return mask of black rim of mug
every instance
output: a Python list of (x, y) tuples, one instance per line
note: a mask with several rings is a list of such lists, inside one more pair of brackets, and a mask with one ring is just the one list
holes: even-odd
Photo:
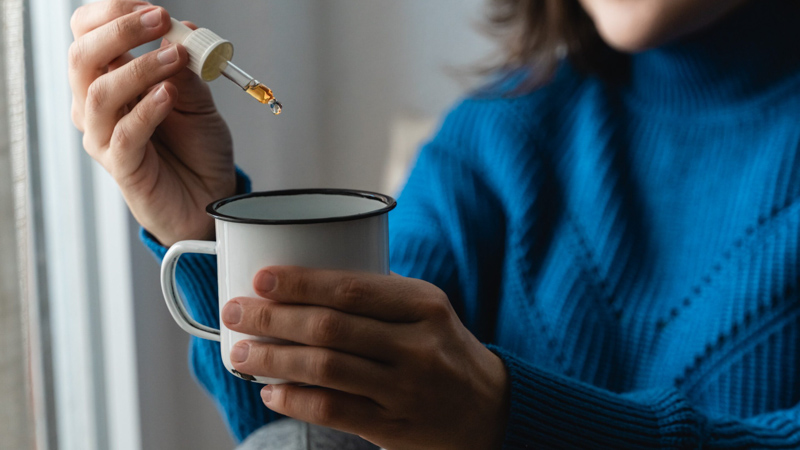
[[(207, 206), (206, 210), (208, 214), (216, 219), (236, 223), (281, 225), (298, 224), (316, 224), (357, 220), (382, 215), (394, 209), (397, 205), (396, 200), (389, 196), (375, 192), (345, 189), (292, 189), (290, 190), (264, 191), (248, 193), (226, 198), (213, 202)], [(217, 211), (220, 207), (233, 202), (249, 198), (299, 195), (314, 194), (349, 196), (379, 201), (384, 203), (384, 207), (364, 213), (351, 215), (310, 219), (250, 219), (237, 217), (224, 214)]]

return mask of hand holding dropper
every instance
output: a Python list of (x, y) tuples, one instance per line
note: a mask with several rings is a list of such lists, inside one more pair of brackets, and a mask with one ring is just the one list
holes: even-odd
[(205, 81), (211, 81), (222, 75), (233, 82), (261, 103), (269, 106), (275, 115), (280, 115), (283, 106), (277, 101), (269, 88), (245, 72), (230, 61), (233, 55), (233, 45), (228, 41), (223, 39), (208, 29), (200, 28), (193, 30), (178, 20), (171, 18), (172, 28), (164, 37), (170, 42), (182, 44), (186, 48), (189, 55), (189, 61), (188, 68), (198, 75)]

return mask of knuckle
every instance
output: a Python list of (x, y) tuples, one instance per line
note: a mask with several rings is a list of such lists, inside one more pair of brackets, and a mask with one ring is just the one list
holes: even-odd
[(134, 121), (137, 125), (144, 125), (148, 123), (150, 117), (148, 105), (145, 101), (136, 105), (130, 113), (133, 117)]
[(330, 423), (336, 418), (336, 408), (335, 403), (327, 396), (319, 395), (314, 397), (309, 403), (310, 410), (309, 412), (313, 422), (320, 424)]
[(435, 367), (439, 366), (439, 360), (441, 353), (442, 346), (448, 345), (448, 343), (442, 341), (438, 333), (426, 333), (424, 336), (415, 341), (415, 347), (408, 361), (415, 367), (417, 372), (426, 374)]
[(310, 282), (305, 276), (298, 276), (296, 277), (292, 277), (289, 283), (289, 289), (292, 294), (294, 298), (298, 299), (302, 297), (306, 297), (310, 291), (311, 287)]
[(133, 82), (142, 80), (148, 75), (148, 70), (146, 64), (145, 58), (140, 57), (135, 59), (134, 59), (128, 64), (129, 68), (129, 75)]
[(404, 360), (413, 360), (417, 354), (420, 350), (417, 343), (417, 339), (404, 339), (392, 345), (392, 350), (397, 357)]
[(125, 37), (125, 27), (123, 24), (123, 20), (118, 19), (113, 21), (109, 24), (112, 36), (119, 37)]
[(431, 317), (441, 319), (450, 317), (452, 310), (452, 306), (446, 294), (441, 290), (435, 287), (427, 297), (430, 299), (429, 306)]
[(93, 156), (93, 154), (95, 150), (93, 143), (88, 136), (88, 133), (87, 133), (83, 135), (82, 142), (84, 148), (87, 153)]
[(73, 104), (71, 110), (71, 119), (76, 128), (83, 133), (83, 117), (82, 112), (78, 106), (77, 106), (73, 100)]
[(102, 155), (103, 165), (108, 168), (109, 171), (115, 179), (129, 175), (129, 171), (126, 167), (124, 157), (125, 152), (120, 150), (111, 148)]
[(136, 18), (124, 16), (111, 22), (111, 31), (113, 36), (124, 39), (129, 39), (137, 35), (138, 29), (137, 25), (141, 22)]
[(107, 2), (107, 13), (112, 17), (118, 16), (123, 14), (127, 11), (126, 8), (126, 3), (129, 3), (125, 0), (111, 0)]
[[(425, 346), (425, 348), (420, 350), (415, 356), (415, 358), (409, 363), (409, 367), (413, 367), (415, 377), (421, 380), (428, 379), (432, 379), (427, 377), (433, 376), (435, 380), (438, 375), (433, 368), (441, 366), (441, 361), (436, 356), (437, 352), (441, 353), (441, 349), (435, 349)], [(413, 401), (413, 399), (405, 399), (409, 401)]]
[(313, 375), (317, 383), (324, 383), (335, 379), (339, 368), (337, 360), (330, 353), (322, 352), (323, 353), (313, 355), (311, 363)]
[(325, 312), (317, 315), (315, 319), (311, 323), (312, 328), (311, 332), (313, 341), (319, 344), (330, 344), (336, 342), (340, 335), (341, 329), (341, 321), (334, 312)]
[(260, 345), (256, 347), (251, 347), (251, 351), (256, 348), (260, 354), (257, 359), (262, 367), (266, 367), (268, 368), (273, 367), (276, 358), (275, 351), (275, 346), (267, 344), (265, 345)]
[(82, 139), (82, 143), (85, 150), (92, 158), (96, 158), (96, 150), (93, 144), (88, 135), (89, 134), (84, 134)]
[(306, 277), (292, 272), (287, 273), (281, 271), (277, 271), (273, 273), (278, 279), (277, 285), (280, 292), (289, 298), (299, 300), (306, 296), (310, 289), (309, 282)]
[(76, 32), (83, 16), (85, 11), (86, 6), (84, 5), (79, 7), (75, 10), (71, 16), (70, 21), (70, 27), (74, 34)]
[(79, 68), (83, 61), (85, 52), (83, 42), (80, 38), (71, 43), (68, 49), (68, 63), (70, 67), (75, 68)]
[(107, 93), (104, 85), (99, 78), (98, 80), (89, 85), (87, 90), (86, 109), (90, 111), (96, 111), (100, 109), (105, 102)]
[(266, 332), (270, 329), (272, 321), (273, 315), (273, 311), (268, 307), (264, 306), (264, 307), (258, 309), (255, 315), (255, 322), (254, 324), (257, 330), (261, 332)]
[[(128, 148), (132, 142), (130, 134), (126, 127), (118, 124), (114, 129), (112, 133), (111, 140), (111, 148), (118, 150)], [(121, 153), (117, 151), (113, 153)]]
[(335, 290), (334, 297), (337, 305), (346, 310), (366, 299), (368, 289), (366, 283), (353, 277), (346, 277), (340, 281)]

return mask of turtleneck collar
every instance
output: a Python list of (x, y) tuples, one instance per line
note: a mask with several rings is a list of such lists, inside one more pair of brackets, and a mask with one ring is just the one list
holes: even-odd
[(670, 44), (631, 56), (631, 75), (628, 87), (634, 97), (660, 109), (675, 109), (683, 111), (704, 110), (747, 105), (777, 89), (796, 73), (800, 74), (800, 0), (752, 0), (708, 28)]

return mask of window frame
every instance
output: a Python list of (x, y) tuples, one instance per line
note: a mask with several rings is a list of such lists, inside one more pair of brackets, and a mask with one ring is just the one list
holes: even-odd
[[(37, 421), (47, 421), (46, 443), (40, 437), (39, 448), (51, 447), (70, 450), (141, 449), (141, 441), (134, 325), (132, 279), (128, 215), (124, 202), (114, 182), (83, 150), (81, 136), (71, 122), (71, 93), (68, 81), (68, 49), (73, 37), (68, 25), (73, 11), (84, 2), (76, 0), (25, 0), (28, 11), (30, 69), (27, 76), (31, 127), (31, 171), (41, 198), (32, 199), (41, 205), (38, 218), (40, 227), (35, 259), (43, 262), (37, 273), (40, 279), (35, 309), (39, 314), (43, 384), (40, 394), (46, 397), (48, 383), (52, 391), (52, 403), (41, 402), (48, 411), (38, 416)], [(52, 370), (48, 375), (46, 367), (49, 363)]]

